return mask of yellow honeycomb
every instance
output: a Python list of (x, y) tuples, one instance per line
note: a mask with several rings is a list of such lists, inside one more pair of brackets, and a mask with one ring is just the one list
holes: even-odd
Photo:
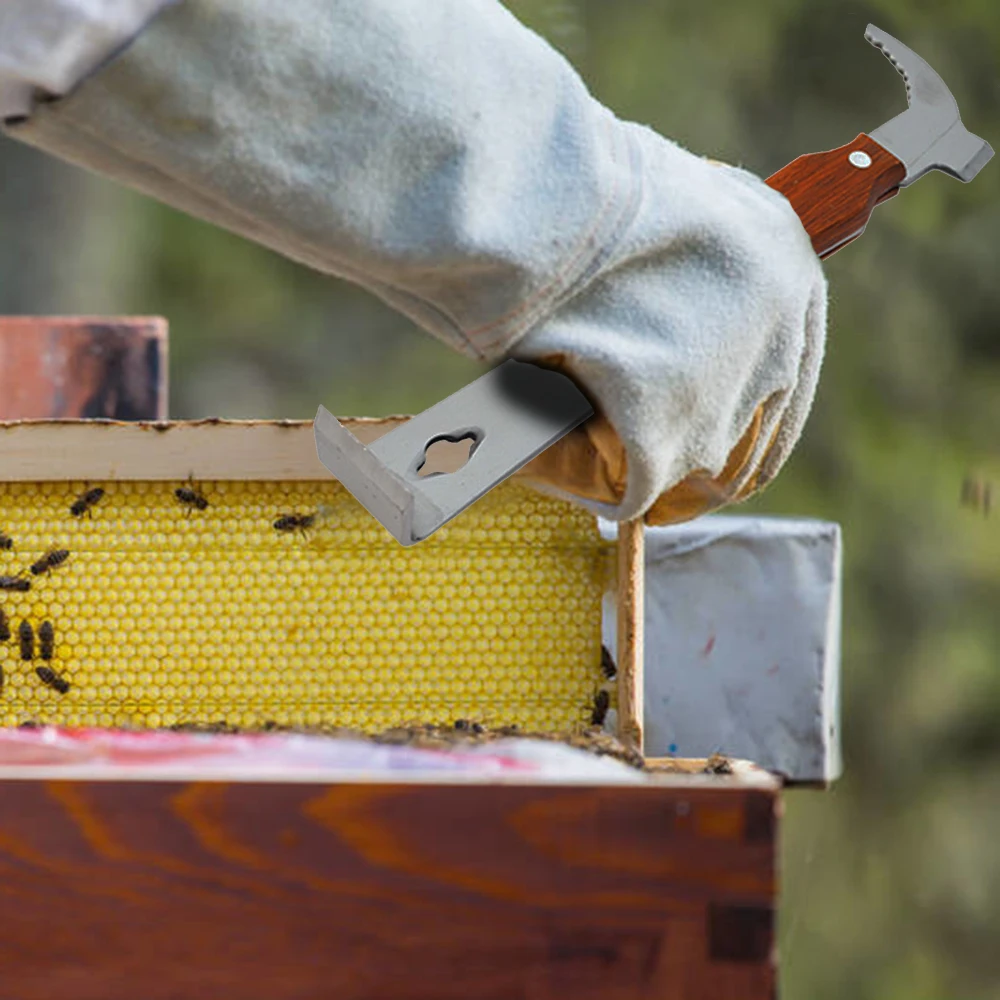
[[(422, 544), (403, 549), (337, 482), (207, 482), (194, 484), (136, 481), (105, 483), (0, 483), (0, 531), (14, 543), (0, 554), (0, 575), (30, 580), (30, 591), (0, 590), (11, 638), (0, 644), (0, 722), (7, 726), (29, 721), (65, 725), (158, 727), (187, 722), (225, 721), (233, 725), (343, 725), (373, 731), (411, 722), (449, 722), (459, 717), (546, 731), (568, 729), (588, 718), (600, 675), (601, 608), (608, 554), (592, 517), (574, 505), (547, 498), (509, 480)], [(44, 620), (54, 627), (53, 670), (71, 684), (64, 695), (40, 681), (39, 628)], [(278, 532), (272, 525), (280, 515), (319, 513), (308, 532)], [(107, 492), (86, 515), (70, 515), (75, 497), (97, 485)], [(36, 576), (28, 568), (52, 549), (70, 550), (64, 564)], [(32, 661), (22, 661), (18, 630), (25, 619), (36, 633)], [(191, 488), (209, 501), (204, 511), (178, 501), (177, 488)]]

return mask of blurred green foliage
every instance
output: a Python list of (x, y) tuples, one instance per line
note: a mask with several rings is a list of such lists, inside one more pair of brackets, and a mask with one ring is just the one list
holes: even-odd
[[(992, 162), (970, 186), (935, 172), (877, 210), (864, 236), (827, 263), (831, 291), (829, 348), (816, 406), (799, 449), (773, 487), (742, 510), (822, 517), (842, 523), (845, 539), (844, 727), (846, 774), (831, 790), (790, 792), (783, 852), (782, 993), (793, 1000), (977, 1000), (1000, 995), (1000, 511), (989, 519), (959, 506), (962, 479), (970, 470), (1000, 483), (1000, 165)], [(155, 314), (171, 319), (173, 416), (311, 416), (320, 400), (342, 415), (417, 412), (455, 390), (483, 370), (426, 336), (361, 290), (309, 271), (218, 230), (8, 143), (0, 145), (0, 312)], [(949, 83), (968, 128), (1000, 147), (1000, 4), (995, 0), (509, 0), (509, 8), (563, 51), (600, 99), (622, 116), (649, 125), (688, 148), (768, 175), (801, 153), (831, 148), (879, 125), (905, 107), (904, 85), (886, 60), (862, 39), (868, 20), (897, 36), (926, 58)]]

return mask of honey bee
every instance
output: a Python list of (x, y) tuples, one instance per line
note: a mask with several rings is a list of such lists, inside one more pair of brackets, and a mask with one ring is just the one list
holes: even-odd
[(209, 505), (209, 501), (195, 487), (193, 477), (189, 477), (188, 485), (175, 489), (174, 495), (179, 502), (186, 507), (186, 516), (190, 516), (191, 511), (195, 509), (202, 511), (206, 510)]
[(10, 551), (13, 547), (13, 539), (4, 532), (0, 532), (0, 551)]
[(617, 674), (617, 668), (613, 658), (610, 652), (606, 646), (602, 644), (601, 651), (601, 669), (606, 679), (610, 680), (615, 678)]
[(609, 693), (605, 690), (601, 689), (597, 693), (594, 700), (591, 717), (591, 726), (598, 727), (603, 726), (610, 703), (610, 698)]
[(31, 581), (24, 577), (23, 572), (15, 576), (0, 575), (0, 590), (4, 590), (18, 592), (26, 592), (30, 591), (31, 585)]
[(35, 672), (38, 677), (45, 685), (54, 689), (61, 694), (66, 694), (70, 688), (70, 684), (63, 678), (50, 668), (45, 666), (35, 667)]
[(10, 628), (9, 621), (5, 612), (0, 607), (0, 642), (5, 642), (10, 640), (12, 634)]
[(79, 517), (85, 514), (89, 517), (91, 516), (91, 508), (97, 504), (105, 495), (105, 491), (99, 487), (95, 487), (87, 490), (83, 493), (79, 495), (70, 507), (70, 514), (75, 517)]
[(31, 661), (34, 657), (34, 633), (31, 624), (26, 620), (22, 620), (19, 627), (20, 654), (23, 661)]
[(986, 518), (990, 515), (992, 504), (992, 482), (968, 476), (963, 480), (961, 499), (962, 505), (982, 513)]
[(729, 759), (724, 755), (716, 751), (712, 753), (706, 761), (704, 771), (708, 773), (719, 775), (727, 775), (733, 773), (732, 765)]
[(54, 629), (52, 623), (48, 621), (44, 621), (40, 626), (38, 632), (41, 659), (49, 662), (53, 658), (54, 644)]
[(277, 518), (273, 523), (273, 527), (277, 532), (289, 533), (296, 530), (305, 535), (307, 531), (313, 527), (317, 518), (318, 514), (314, 513), (306, 515), (300, 514), (283, 514)]
[(52, 549), (30, 566), (30, 570), (33, 575), (40, 575), (48, 572), (64, 564), (68, 558), (70, 554), (69, 550), (61, 549)]

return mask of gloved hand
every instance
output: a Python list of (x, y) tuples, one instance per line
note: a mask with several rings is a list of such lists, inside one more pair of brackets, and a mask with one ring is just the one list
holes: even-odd
[(204, 0), (185, 0), (162, 14), (129, 48), (62, 100), (40, 106), (9, 134), (114, 178), (311, 266), (359, 282), (455, 349), (487, 362), (510, 356), (560, 366), (591, 396), (600, 415), (523, 470), (545, 490), (574, 499), (610, 519), (677, 520), (739, 498), (773, 478), (799, 436), (813, 397), (825, 339), (826, 282), (808, 236), (787, 200), (745, 170), (712, 164), (639, 125), (621, 121), (593, 99), (567, 62), (494, 0)]
[(590, 395), (598, 413), (521, 470), (520, 477), (557, 496), (581, 498), (595, 512), (618, 521), (643, 514), (647, 524), (659, 525), (687, 520), (748, 497), (773, 479), (797, 442), (812, 403), (825, 345), (827, 285), (809, 238), (788, 201), (751, 173), (710, 160), (678, 156), (676, 147), (647, 129), (625, 124), (634, 132), (643, 154), (643, 199), (628, 236), (591, 285), (518, 342), (514, 355), (566, 372)]
[[(523, 468), (517, 477), (555, 496), (575, 498), (611, 507), (621, 504), (628, 483), (628, 461), (625, 447), (606, 416), (600, 412), (582, 426), (575, 429)], [(777, 468), (766, 479), (762, 471), (755, 474), (750, 462), (760, 439), (763, 407), (755, 412), (750, 426), (731, 453), (722, 471), (717, 476), (705, 471), (695, 472), (659, 495), (642, 517), (646, 525), (659, 526), (686, 521), (747, 498), (767, 484)], [(563, 359), (552, 358), (547, 366), (567, 372)]]

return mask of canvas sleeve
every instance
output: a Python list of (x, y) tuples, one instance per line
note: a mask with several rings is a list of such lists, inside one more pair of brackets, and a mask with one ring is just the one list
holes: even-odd
[(176, 0), (5, 0), (0, 6), (0, 120), (20, 119), (29, 115), (37, 101), (65, 95), (84, 78), (129, 43), (159, 11)]

